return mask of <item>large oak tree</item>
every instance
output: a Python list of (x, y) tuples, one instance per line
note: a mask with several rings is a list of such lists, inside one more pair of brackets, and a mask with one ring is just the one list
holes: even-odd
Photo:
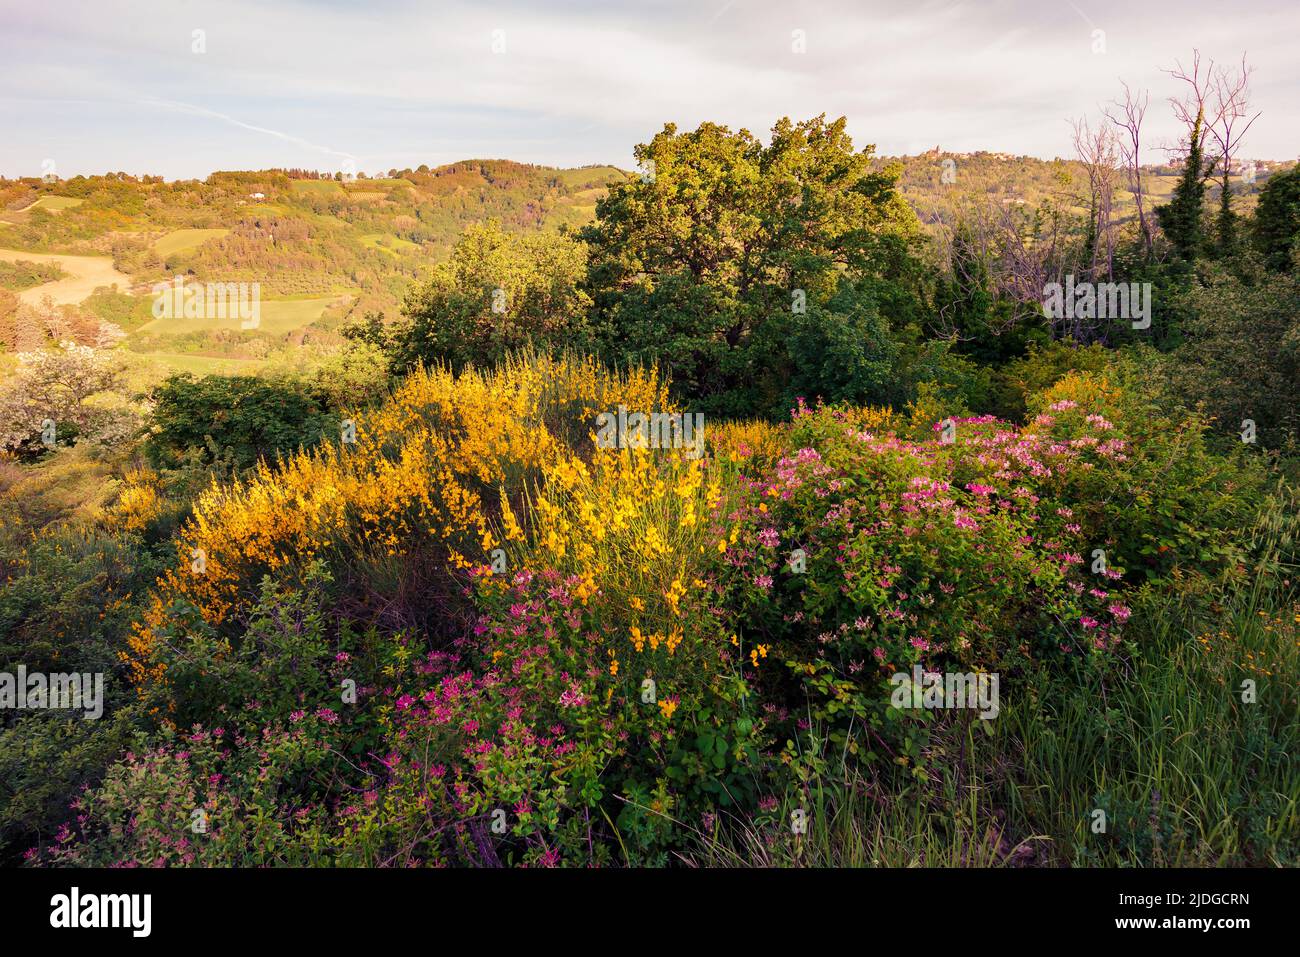
[(660, 363), (683, 393), (709, 411), (733, 415), (775, 411), (789, 396), (791, 384), (809, 378), (799, 364), (829, 358), (814, 353), (839, 341), (854, 345), (837, 365), (837, 390), (846, 398), (868, 399), (889, 359), (888, 324), (911, 306), (909, 284), (916, 266), (910, 245), (918, 236), (917, 218), (896, 189), (900, 168), (874, 168), (874, 146), (855, 151), (842, 119), (827, 123), (824, 115), (802, 122), (780, 119), (766, 145), (749, 132), (709, 123), (684, 133), (671, 124), (635, 152), (643, 173), (615, 186), (597, 206), (597, 220), (581, 233), (591, 252), (585, 288), (593, 300), (593, 321), (605, 358), (620, 362)]

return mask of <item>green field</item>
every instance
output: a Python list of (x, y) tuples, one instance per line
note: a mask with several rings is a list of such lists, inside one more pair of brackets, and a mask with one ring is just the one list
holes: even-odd
[(259, 364), (261, 360), (249, 359), (221, 358), (208, 356), (159, 353), (150, 353), (148, 357), (180, 372), (189, 372), (200, 375), (227, 373), (232, 371), (241, 372), (248, 372)]
[(313, 194), (327, 196), (339, 194), (344, 192), (343, 187), (337, 182), (330, 180), (295, 180), (290, 187), (295, 194)]
[(164, 257), (189, 250), (199, 246), (210, 239), (223, 237), (229, 233), (229, 229), (219, 228), (190, 228), (176, 230), (158, 239), (153, 245), (158, 254)]
[(421, 248), (419, 244), (391, 235), (380, 233), (372, 233), (359, 236), (360, 241), (366, 246), (388, 252), (396, 255), (399, 251), (414, 251)]
[[(327, 307), (336, 301), (334, 297), (274, 300), (263, 300), (260, 304), (260, 322), (256, 331), (278, 335), (307, 326), (319, 319)], [(236, 316), (222, 319), (156, 318), (141, 327), (139, 333), (143, 335), (171, 334), (182, 335), (221, 329), (239, 331), (241, 327), (241, 320)]]
[[(190, 373), (197, 376), (218, 375), (254, 374), (263, 360), (166, 353), (145, 353), (141, 356), (156, 366), (160, 366), (166, 373)], [(152, 381), (158, 377), (156, 372), (139, 379), (134, 385), (139, 386), (148, 381)]]
[(620, 181), (626, 178), (626, 174), (614, 166), (558, 170), (556, 178), (565, 185), (571, 187), (590, 183), (601, 186), (613, 181)]
[(55, 213), (78, 206), (84, 201), (80, 198), (46, 195), (35, 201), (27, 210), (40, 208)]

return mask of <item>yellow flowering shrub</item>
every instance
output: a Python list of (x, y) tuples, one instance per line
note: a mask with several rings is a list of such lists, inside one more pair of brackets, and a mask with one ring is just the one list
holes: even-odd
[(618, 403), (646, 409), (667, 408), (666, 388), (654, 370), (612, 374), (589, 358), (523, 355), (489, 372), (436, 369), (413, 373), (382, 408), (355, 419), (355, 441), (332, 442), (273, 466), (262, 462), (250, 476), (225, 485), (215, 483), (196, 499), (192, 518), (177, 536), (177, 562), (162, 578), (144, 617), (134, 630), (124, 655), (139, 686), (164, 678), (150, 651), (169, 621), (169, 608), (178, 601), (195, 606), (210, 625), (221, 626), (235, 609), (251, 601), (263, 574), (293, 577), (318, 558), (348, 569), (347, 580), (374, 587), (381, 568), (404, 576), (416, 568), (438, 574), (485, 564), (502, 535), (510, 535), (513, 517), (490, 522), (489, 517), (523, 492), (562, 474), (561, 461), (572, 469), (574, 436), (589, 432), (595, 415)]
[[(559, 457), (544, 470), (543, 480), (521, 519), (507, 506), (501, 516), (511, 568), (550, 569), (580, 580), (574, 593), (586, 605), (599, 607), (608, 653), (616, 673), (621, 666), (627, 679), (640, 681), (649, 658), (670, 658), (698, 650), (682, 643), (696, 638), (683, 608), (689, 600), (703, 601), (707, 587), (701, 576), (714, 553), (710, 518), (723, 499), (723, 488), (710, 459), (691, 459), (678, 450), (626, 449), (595, 451), (588, 462), (575, 453)], [(636, 657), (643, 658), (636, 673), (625, 666)]]
[(161, 514), (163, 506), (159, 493), (157, 472), (149, 468), (135, 468), (127, 471), (116, 500), (107, 510), (108, 519), (117, 527), (125, 531), (142, 531)]
[[(1121, 389), (1110, 381), (1107, 376), (1084, 371), (1070, 371), (1055, 383), (1029, 400), (1030, 411), (1041, 414), (1045, 411), (1056, 411), (1076, 407), (1117, 420), (1124, 416), (1125, 400)], [(1040, 430), (1041, 420), (1031, 420), (1029, 427), (1030, 431)]]
[[(744, 651), (734, 640), (734, 623), (723, 606), (719, 576), (737, 497), (745, 486), (732, 463), (681, 449), (598, 448), (594, 434), (569, 455), (555, 459), (521, 508), (503, 507), (499, 525), (507, 557), (507, 574), (477, 575), (478, 644), (515, 698), (505, 709), (512, 730), (522, 721), (555, 736), (576, 729), (549, 778), (580, 800), (596, 804), (612, 792), (628, 798), (617, 810), (617, 827), (627, 846), (658, 841), (675, 801), (728, 803), (750, 794), (763, 760), (764, 720), (749, 694)], [(498, 785), (526, 779), (526, 770), (513, 750), (503, 756), (495, 750), (484, 761)]]

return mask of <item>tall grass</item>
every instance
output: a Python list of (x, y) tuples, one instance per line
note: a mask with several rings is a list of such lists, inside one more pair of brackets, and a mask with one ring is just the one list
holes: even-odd
[[(801, 794), (788, 795), (769, 827), (723, 819), (710, 834), (699, 834), (682, 859), (700, 866), (1294, 866), (1300, 863), (1300, 609), (1286, 580), (1255, 580), (1196, 611), (1177, 590), (1146, 596), (1135, 629), (1140, 650), (1121, 674), (1082, 676), (1076, 685), (1036, 677), (1003, 686), (1001, 714), (986, 726), (967, 712), (946, 718), (932, 735), (926, 766), (929, 780), (905, 780), (895, 773), (838, 778), (822, 775)], [(803, 809), (807, 833), (797, 834), (789, 815)], [(1255, 701), (1243, 700), (1244, 681), (1254, 681)]]

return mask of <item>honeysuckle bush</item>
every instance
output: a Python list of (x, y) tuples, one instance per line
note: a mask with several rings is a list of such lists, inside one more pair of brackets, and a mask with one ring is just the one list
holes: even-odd
[(1029, 400), (1032, 418), (1023, 431), (1073, 455), (1079, 464), (1050, 475), (1043, 489), (1074, 510), (1089, 542), (1106, 549), (1113, 563), (1116, 550), (1131, 583), (1165, 580), (1177, 567), (1217, 574), (1239, 567), (1247, 555), (1240, 529), (1250, 524), (1277, 480), (1269, 474), (1261, 451), (1240, 442), (1226, 454), (1213, 451), (1206, 439), (1210, 422), (1197, 411), (1184, 411), (1146, 380), (1146, 371), (1133, 360), (1121, 360), (1108, 373), (1070, 373)]
[(918, 441), (900, 437), (884, 414), (864, 427), (861, 410), (796, 407), (790, 437), (791, 452), (772, 469), (749, 479), (750, 496), (730, 516), (728, 594), (751, 645), (785, 670), (763, 670), (765, 706), (793, 749), (810, 728), (819, 728), (841, 749), (914, 763), (920, 751), (914, 725), (930, 720), (924, 715), (903, 715), (889, 706), (888, 677), (921, 664), (926, 671), (997, 672), (1005, 679), (1046, 667), (1066, 675), (1078, 668), (1100, 669), (1122, 651), (1132, 589), (1180, 567), (1231, 573), (1243, 556), (1237, 532), (1265, 479), (1259, 469), (1213, 456), (1203, 447), (1203, 423), (1160, 415), (1102, 377), (1079, 373), (1067, 377), (1034, 399), (1035, 417), (1020, 427), (987, 416), (953, 418), (934, 423), (932, 438)]
[(101, 787), (86, 790), (72, 801), (73, 820), (63, 826), (48, 847), (28, 851), (28, 861), (75, 867), (117, 867), (319, 865), (339, 860), (339, 841), (332, 815), (305, 798), (304, 781), (327, 775), (333, 754), (315, 716), (290, 727), (269, 727), (249, 738), (222, 727), (196, 728), (182, 735), (170, 731), (154, 742), (141, 741), (109, 770)]

